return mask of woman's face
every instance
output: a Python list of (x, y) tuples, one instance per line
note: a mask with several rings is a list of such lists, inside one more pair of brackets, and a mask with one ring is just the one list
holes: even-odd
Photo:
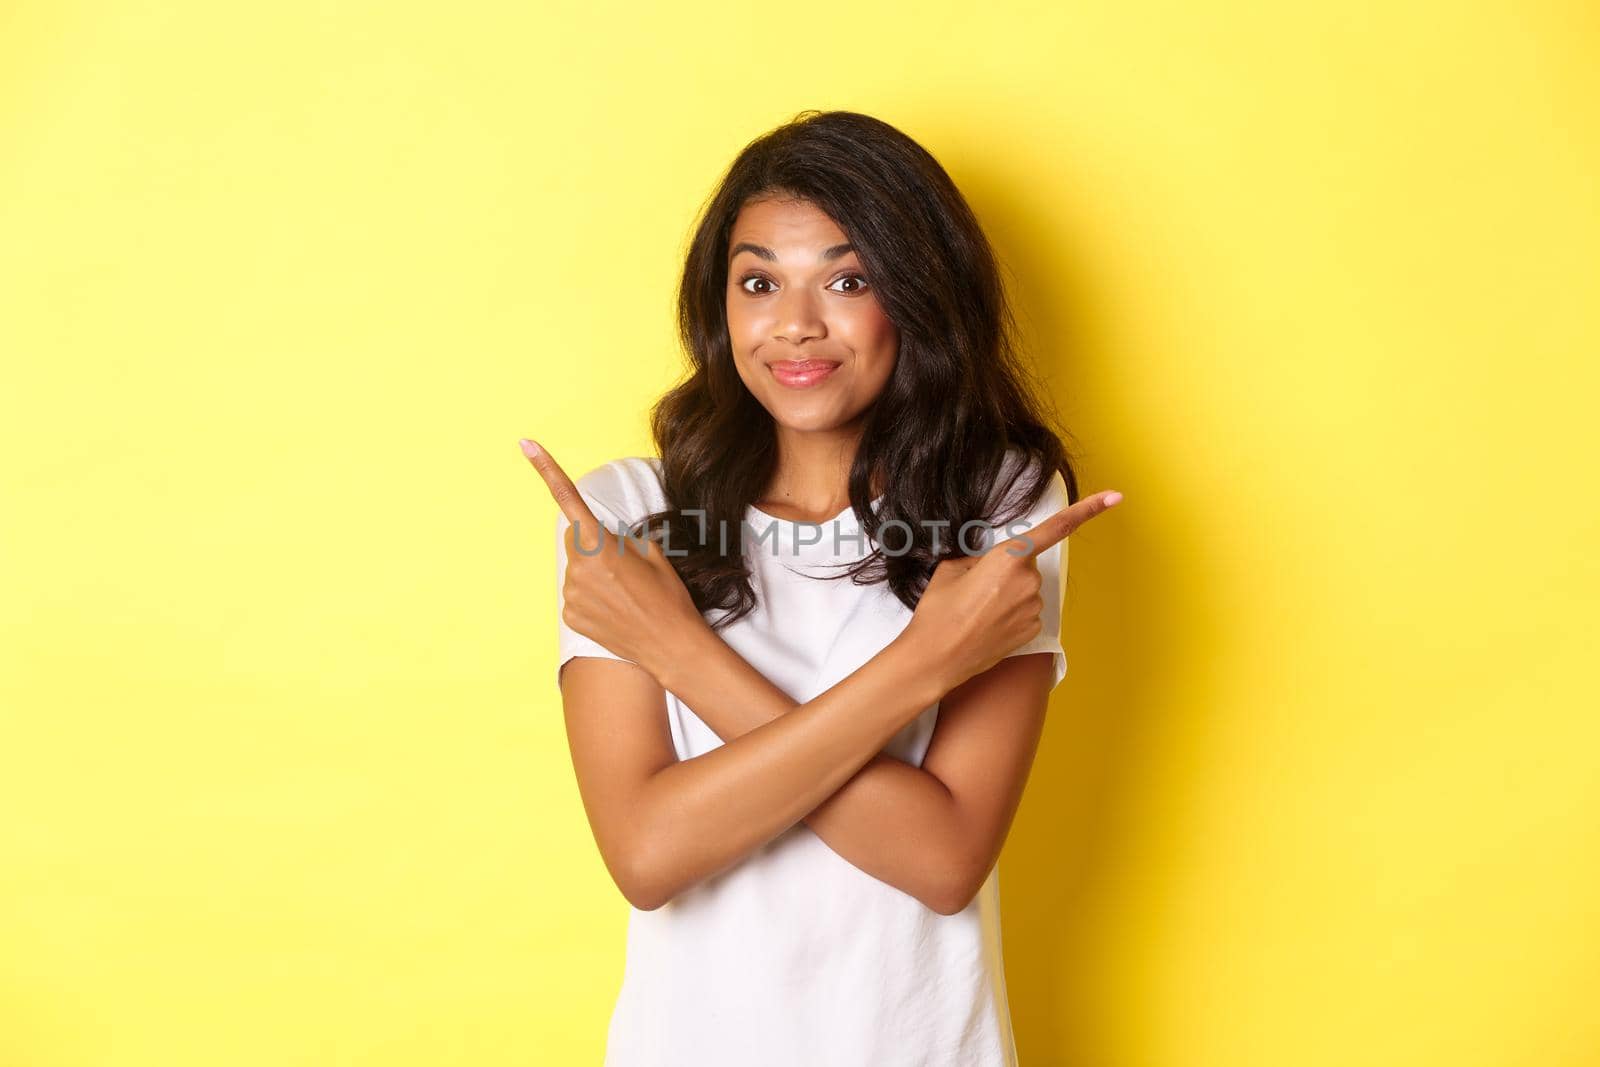
[(736, 368), (744, 384), (781, 427), (803, 432), (829, 431), (854, 427), (885, 386), (896, 364), (899, 333), (884, 313), (843, 231), (826, 213), (807, 201), (766, 199), (746, 203), (732, 228), (726, 305), (729, 332)]

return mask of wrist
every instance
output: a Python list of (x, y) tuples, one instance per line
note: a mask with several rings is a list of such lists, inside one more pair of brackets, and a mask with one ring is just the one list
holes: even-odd
[(910, 684), (914, 687), (921, 704), (925, 707), (939, 701), (963, 679), (954, 677), (953, 665), (954, 657), (945, 654), (937, 642), (928, 640), (908, 627), (890, 643), (890, 648), (909, 665)]
[(679, 691), (682, 672), (701, 660), (705, 651), (704, 640), (714, 635), (702, 616), (695, 614), (681, 619), (673, 619), (663, 623), (651, 648), (652, 663), (642, 664), (664, 689), (670, 692)]

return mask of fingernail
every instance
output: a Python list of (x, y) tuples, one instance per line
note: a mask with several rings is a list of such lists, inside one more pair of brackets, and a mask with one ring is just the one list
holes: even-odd
[(1119, 491), (1114, 491), (1107, 494), (1103, 499), (1104, 504), (1108, 507), (1114, 505), (1123, 499), (1123, 494)]
[(527, 458), (537, 458), (541, 453), (540, 446), (534, 441), (527, 439), (520, 439), (519, 442), (522, 450)]

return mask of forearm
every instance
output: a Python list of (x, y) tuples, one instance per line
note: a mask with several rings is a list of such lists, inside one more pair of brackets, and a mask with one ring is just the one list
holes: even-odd
[(705, 754), (668, 765), (648, 779), (639, 807), (645, 823), (638, 830), (637, 879), (651, 888), (646, 895), (660, 902), (727, 868), (806, 817), (868, 763), (895, 734), (941, 696), (943, 682), (921, 652), (898, 641), (855, 672), (813, 700), (749, 725), (745, 732)]
[[(944, 784), (930, 772), (877, 751), (870, 760), (844, 784), (805, 815), (803, 821), (837, 854), (864, 872), (932, 905), (943, 899), (951, 880), (960, 881), (968, 861), (956, 802)], [(708, 626), (678, 633), (656, 667), (658, 680), (727, 743), (801, 706), (742, 658)], [(945, 696), (941, 691), (924, 707)]]

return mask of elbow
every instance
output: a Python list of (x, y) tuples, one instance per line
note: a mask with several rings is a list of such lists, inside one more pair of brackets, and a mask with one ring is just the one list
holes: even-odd
[(639, 849), (633, 849), (613, 868), (613, 881), (631, 906), (642, 911), (652, 911), (663, 905), (670, 897), (662, 891), (659, 880), (654, 875), (651, 865), (645, 860)]
[(952, 891), (946, 890), (923, 902), (937, 914), (948, 917), (958, 915), (966, 909), (975, 897), (976, 892), (959, 889)]
[(655, 893), (635, 889), (631, 891), (625, 891), (624, 895), (632, 907), (640, 911), (653, 911), (665, 904), (670, 899)]
[(613, 880), (632, 907), (642, 911), (653, 911), (671, 901), (679, 889), (670, 880), (659, 849), (646, 845), (647, 836), (629, 844), (612, 868)]
[(955, 867), (948, 869), (924, 901), (925, 905), (942, 916), (954, 916), (966, 910), (973, 902), (987, 877), (987, 871), (980, 877), (975, 877), (964, 868)]
[(625, 898), (632, 907), (640, 911), (654, 911), (667, 901), (650, 886), (633, 881), (624, 882), (619, 880), (618, 886)]

